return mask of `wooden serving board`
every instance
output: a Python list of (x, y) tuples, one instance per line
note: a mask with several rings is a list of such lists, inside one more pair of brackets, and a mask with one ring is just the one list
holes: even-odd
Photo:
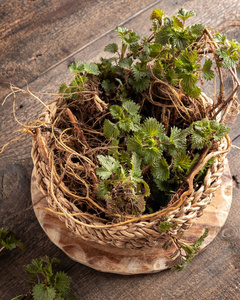
[[(72, 259), (99, 271), (122, 274), (126, 275), (158, 272), (167, 269), (166, 263), (171, 261), (169, 257), (174, 253), (176, 249), (173, 245), (166, 250), (162, 249), (162, 244), (150, 249), (131, 250), (127, 249), (120, 249), (110, 246), (107, 248), (95, 242), (87, 242), (78, 236), (68, 230), (63, 222), (59, 220), (58, 216), (43, 208), (47, 207), (47, 202), (43, 195), (38, 189), (33, 170), (31, 190), (35, 214), (41, 226), (51, 241), (68, 255)], [(232, 198), (232, 181), (231, 174), (227, 166), (222, 176), (222, 183), (212, 200), (211, 204), (206, 207), (202, 216), (194, 221), (192, 226), (184, 233), (183, 241), (190, 244), (194, 243), (204, 232), (205, 228), (209, 228), (209, 234), (202, 244), (201, 251), (212, 242), (226, 221), (231, 206)]]

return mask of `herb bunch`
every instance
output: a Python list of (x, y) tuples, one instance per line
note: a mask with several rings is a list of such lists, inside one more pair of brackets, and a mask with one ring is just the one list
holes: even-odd
[(47, 300), (74, 300), (78, 299), (72, 294), (69, 294), (70, 288), (71, 278), (64, 272), (53, 272), (53, 265), (59, 264), (59, 260), (55, 258), (50, 258), (47, 256), (40, 258), (32, 259), (31, 263), (25, 266), (25, 271), (31, 278), (28, 282), (31, 286), (31, 290), (25, 295), (19, 295), (12, 300), (22, 299)]
[(147, 91), (153, 79), (159, 79), (168, 82), (171, 86), (181, 88), (186, 95), (197, 99), (201, 93), (201, 89), (197, 84), (204, 80), (208, 81), (214, 78), (216, 72), (214, 63), (226, 69), (239, 67), (240, 47), (239, 43), (235, 40), (229, 41), (226, 35), (219, 33), (212, 37), (208, 29), (201, 24), (197, 24), (186, 26), (186, 21), (191, 17), (195, 16), (194, 11), (181, 8), (176, 15), (169, 17), (161, 9), (155, 9), (151, 15), (152, 25), (152, 34), (148, 37), (142, 37), (135, 32), (126, 28), (118, 27), (115, 30), (121, 42), (120, 46), (115, 43), (108, 44), (104, 50), (116, 56), (108, 58), (102, 58), (100, 63), (90, 63), (76, 62), (70, 65), (70, 70), (76, 73), (76, 77), (68, 88), (66, 84), (62, 84), (60, 91), (70, 97), (79, 90), (81, 90), (89, 75), (97, 76), (99, 80), (104, 93), (104, 98), (113, 99), (118, 99), (127, 95), (131, 95), (136, 99), (140, 99), (142, 93)]
[[(164, 126), (155, 119), (151, 117), (147, 118), (141, 123), (141, 116), (138, 114), (140, 106), (132, 101), (128, 100), (120, 106), (116, 105), (111, 106), (110, 110), (113, 120), (105, 119), (103, 129), (103, 133), (111, 142), (107, 156), (99, 155), (98, 159), (101, 166), (95, 170), (101, 180), (98, 186), (98, 197), (104, 199), (112, 210), (127, 213), (133, 211), (135, 215), (142, 214), (145, 210), (145, 198), (147, 200), (153, 190), (158, 193), (153, 196), (161, 196), (162, 202), (158, 202), (158, 210), (162, 206), (170, 201), (172, 197), (179, 188), (186, 180), (198, 161), (202, 150), (207, 154), (216, 142), (220, 141), (229, 132), (229, 128), (223, 123), (219, 124), (217, 121), (204, 119), (193, 123), (185, 129), (181, 129), (173, 126), (170, 131), (170, 136), (166, 135)], [(211, 160), (197, 176), (198, 181), (207, 169), (214, 160)]]
[[(209, 152), (217, 150), (217, 144), (230, 131), (223, 121), (227, 114), (234, 106), (234, 92), (225, 100), (223, 90), (222, 69), (229, 69), (231, 74), (235, 74), (232, 69), (238, 67), (240, 54), (240, 46), (235, 40), (229, 41), (225, 35), (218, 33), (213, 36), (208, 29), (201, 24), (187, 25), (188, 19), (194, 16), (195, 12), (182, 9), (169, 18), (161, 9), (155, 9), (151, 15), (152, 31), (148, 37), (141, 36), (130, 29), (119, 27), (115, 30), (120, 40), (120, 44), (114, 43), (108, 44), (104, 50), (110, 54), (108, 58), (102, 58), (99, 63), (73, 62), (69, 69), (75, 73), (75, 78), (68, 87), (64, 82), (60, 88), (60, 94), (70, 102), (78, 99), (81, 92), (90, 90), (89, 97), (82, 101), (90, 106), (90, 100), (94, 100), (95, 108), (91, 107), (88, 111), (80, 112), (81, 120), (79, 120), (81, 137), (92, 131), (93, 127), (105, 136), (101, 139), (96, 137), (92, 149), (102, 149), (91, 151), (89, 144), (81, 148), (84, 154), (96, 153), (86, 158), (86, 163), (90, 159), (94, 164), (95, 178), (92, 174), (86, 183), (94, 189), (92, 195), (106, 203), (110, 212), (137, 216), (159, 210), (163, 207), (174, 202), (188, 187), (187, 180)], [(205, 81), (211, 80), (218, 75), (220, 82), (219, 96), (212, 102), (203, 95), (200, 86)], [(215, 160), (211, 159), (195, 178), (195, 182), (201, 181), (207, 169)], [(83, 116), (90, 113), (93, 124)], [(82, 146), (88, 138), (80, 138)], [(85, 132), (81, 128), (82, 124), (86, 124)], [(88, 174), (94, 173), (90, 166)], [(77, 122), (75, 117), (73, 126)], [(93, 138), (89, 135), (91, 142)], [(88, 195), (88, 190), (84, 194)]]

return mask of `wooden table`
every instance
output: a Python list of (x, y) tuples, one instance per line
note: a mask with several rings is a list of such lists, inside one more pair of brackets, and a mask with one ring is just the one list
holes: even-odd
[[(239, 149), (233, 148), (228, 157), (234, 183), (232, 205), (227, 221), (218, 235), (205, 251), (199, 254), (185, 270), (181, 272), (167, 270), (156, 274), (125, 276), (99, 272), (71, 260), (49, 240), (39, 225), (31, 205), (30, 185), (32, 165), (30, 156), (31, 139), (26, 136), (19, 141), (8, 146), (0, 157), (0, 227), (11, 228), (27, 247), (24, 252), (18, 249), (0, 256), (0, 299), (7, 300), (26, 292), (28, 288), (25, 284), (27, 277), (23, 271), (23, 265), (30, 263), (31, 259), (46, 255), (59, 258), (61, 263), (57, 270), (62, 270), (72, 277), (72, 290), (78, 299), (124, 300), (131, 299), (240, 299), (240, 235), (239, 216), (240, 204), (239, 200), (240, 177), (239, 172), (240, 166)], [(46, 103), (54, 96), (48, 93), (56, 93), (61, 83), (70, 81), (73, 76), (68, 70), (69, 64), (75, 60), (92, 61), (99, 59), (103, 54), (104, 45), (117, 39), (113, 30), (119, 24), (135, 30), (140, 33), (148, 34), (150, 14), (153, 8), (160, 8), (168, 14), (172, 14), (182, 7), (194, 10), (197, 14), (197, 22), (215, 26), (229, 13), (240, 14), (239, 0), (202, 1), (198, 0), (164, 0), (160, 1), (144, 0), (106, 0), (61, 0), (28, 0), (0, 1), (0, 63), (1, 67), (0, 78), (0, 95), (1, 103), (6, 95), (10, 92), (9, 83), (33, 92)], [(13, 117), (12, 108), (13, 98), (9, 97), (0, 109), (0, 146), (16, 136), (14, 131), (20, 128)], [(25, 94), (17, 93), (16, 114), (19, 121), (24, 123), (37, 117), (43, 108), (37, 100), (29, 97)], [(239, 130), (240, 118), (232, 126), (231, 136), (234, 145), (240, 146)], [(240, 31), (238, 27), (228, 30), (230, 37), (240, 41)]]

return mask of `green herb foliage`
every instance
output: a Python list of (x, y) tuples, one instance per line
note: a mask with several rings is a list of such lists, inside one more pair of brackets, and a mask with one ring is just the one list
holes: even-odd
[(0, 228), (0, 254), (4, 249), (8, 250), (12, 250), (16, 248), (17, 247), (21, 248), (22, 250), (24, 249), (24, 245), (23, 244), (20, 240), (16, 239), (12, 231), (8, 229)]
[[(113, 98), (127, 93), (133, 95), (138, 98), (141, 93), (147, 90), (153, 77), (166, 81), (171, 85), (177, 87), (181, 87), (186, 94), (197, 99), (201, 92), (198, 83), (200, 79), (211, 80), (214, 76), (214, 72), (212, 69), (212, 60), (201, 54), (204, 43), (197, 44), (201, 39), (205, 31), (205, 27), (201, 24), (197, 24), (186, 26), (187, 20), (195, 15), (194, 11), (189, 11), (182, 8), (173, 16), (167, 16), (161, 9), (154, 9), (151, 16), (153, 33), (148, 37), (142, 37), (133, 31), (126, 28), (118, 27), (115, 30), (121, 42), (120, 46), (115, 43), (109, 44), (103, 49), (114, 56), (107, 58), (102, 58), (100, 63), (90, 63), (76, 62), (70, 65), (70, 70), (76, 73), (76, 77), (69, 87), (64, 83), (60, 88), (60, 92), (67, 98), (75, 94), (83, 88), (88, 76), (97, 76), (100, 81), (101, 85), (106, 97)], [(218, 65), (226, 68), (236, 67), (239, 63), (240, 51), (240, 46), (236, 40), (229, 41), (226, 36), (219, 33), (214, 36), (214, 42), (219, 46), (215, 52), (218, 57)]]
[[(176, 191), (185, 180), (198, 161), (199, 155), (199, 151), (212, 147), (215, 142), (220, 141), (229, 132), (229, 128), (225, 125), (216, 121), (206, 119), (192, 123), (189, 127), (183, 130), (176, 127), (172, 127), (169, 135), (165, 135), (165, 127), (154, 118), (146, 118), (142, 123), (139, 113), (140, 106), (129, 100), (122, 104), (122, 106), (114, 105), (110, 107), (110, 112), (113, 119), (105, 119), (104, 124), (104, 133), (107, 138), (111, 140), (111, 148), (107, 156), (99, 155), (98, 158), (100, 167), (95, 170), (100, 179), (98, 190), (98, 197), (106, 200), (110, 207), (114, 209), (118, 208), (122, 212), (127, 212), (131, 207), (136, 215), (143, 213), (145, 209), (145, 201), (150, 195), (150, 189), (149, 182), (153, 181), (152, 188), (164, 192), (169, 202), (172, 195), (171, 191)], [(198, 181), (207, 169), (215, 160), (211, 160), (201, 172), (199, 172)]]
[(205, 239), (208, 235), (209, 230), (210, 229), (206, 228), (202, 236), (194, 243), (190, 245), (187, 244), (182, 241), (182, 236), (177, 236), (172, 233), (171, 230), (175, 226), (168, 220), (166, 221), (162, 221), (159, 225), (159, 229), (161, 232), (165, 232), (169, 235), (171, 239), (163, 245), (164, 249), (166, 249), (173, 243), (177, 249), (173, 255), (171, 257), (172, 261), (169, 263), (169, 267), (171, 267), (176, 270), (181, 271), (186, 268), (188, 264), (194, 257), (199, 251), (201, 246)]
[(55, 300), (59, 299), (63, 300), (75, 300), (77, 299), (74, 295), (70, 294), (69, 295), (70, 289), (71, 278), (65, 273), (60, 271), (55, 273), (53, 271), (53, 265), (58, 264), (60, 261), (57, 259), (46, 256), (41, 258), (33, 259), (30, 264), (25, 266), (26, 273), (30, 276), (30, 280), (28, 281), (31, 286), (31, 291), (26, 295), (20, 295), (13, 299), (23, 299), (46, 300)]

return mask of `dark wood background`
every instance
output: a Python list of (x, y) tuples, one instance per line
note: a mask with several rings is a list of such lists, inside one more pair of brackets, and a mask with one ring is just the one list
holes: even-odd
[[(0, 147), (17, 135), (14, 131), (20, 128), (13, 116), (13, 98), (9, 97), (2, 106), (3, 99), (10, 92), (9, 83), (25, 89), (28, 88), (46, 103), (51, 99), (61, 83), (70, 81), (73, 75), (68, 71), (69, 64), (76, 60), (93, 61), (104, 55), (103, 51), (104, 45), (117, 39), (113, 30), (117, 25), (123, 25), (142, 34), (148, 34), (150, 25), (149, 17), (153, 8), (160, 8), (168, 14), (172, 14), (182, 7), (193, 10), (197, 13), (196, 22), (201, 22), (210, 26), (215, 26), (231, 13), (240, 15), (240, 5), (239, 0), (206, 1), (202, 0), (164, 0), (160, 1), (144, 0), (87, 0), (78, 1), (74, 0), (5, 0), (0, 3)], [(32, 166), (30, 154), (31, 148), (31, 139), (26, 137), (10, 145), (0, 156), (0, 227), (11, 228), (24, 243), (26, 247), (25, 251), (17, 250), (0, 255), (0, 299), (7, 300), (27, 291), (27, 277), (23, 271), (23, 265), (30, 263), (31, 259), (46, 255), (59, 258), (62, 264), (58, 267), (72, 277), (72, 290), (78, 299), (124, 300), (138, 299), (240, 299), (240, 238), (239, 213), (240, 209), (239, 194), (240, 183), (239, 166), (240, 149), (233, 148), (228, 156), (231, 172), (234, 180), (233, 199), (231, 210), (226, 223), (219, 234), (206, 250), (198, 255), (183, 272), (165, 271), (157, 274), (128, 276), (117, 275), (98, 272), (71, 260), (48, 239), (38, 223), (31, 206), (30, 182)], [(43, 108), (38, 101), (22, 93), (17, 93), (16, 114), (19, 121), (24, 123), (37, 117)], [(232, 127), (231, 135), (234, 145), (240, 146), (239, 117)], [(236, 27), (228, 30), (230, 37), (240, 40), (240, 29)]]

